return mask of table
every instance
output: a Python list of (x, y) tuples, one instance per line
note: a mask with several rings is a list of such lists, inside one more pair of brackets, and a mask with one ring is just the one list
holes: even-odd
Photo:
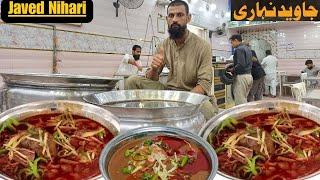
[(309, 77), (303, 79), (305, 80), (320, 80), (320, 76), (316, 76), (318, 77)]
[(320, 107), (320, 89), (310, 89), (312, 90), (308, 90), (306, 95), (302, 97), (302, 101), (306, 102), (313, 105)]
[(316, 76), (318, 77), (307, 77), (303, 79), (303, 83), (304, 82), (306, 83), (306, 87), (309, 88), (316, 88), (320, 87), (320, 76)]
[(306, 96), (303, 97), (303, 100), (310, 101), (317, 100), (315, 101), (320, 101), (320, 89), (311, 89), (313, 90), (308, 90)]

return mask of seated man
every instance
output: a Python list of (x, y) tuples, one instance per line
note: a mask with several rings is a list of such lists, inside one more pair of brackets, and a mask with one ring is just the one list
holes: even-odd
[(309, 61), (308, 59), (305, 63), (306, 67), (303, 71), (302, 69), (302, 73), (307, 73), (307, 76), (310, 77), (317, 77), (320, 71), (320, 68), (316, 67), (313, 63), (313, 61), (309, 59)]
[[(306, 68), (300, 72), (305, 73), (307, 73), (307, 77), (317, 77), (319, 75), (320, 69), (320, 68), (319, 68), (314, 65), (312, 60), (310, 59), (309, 59), (305, 62)], [(316, 80), (312, 80), (306, 83), (308, 84), (306, 85), (314, 87), (318, 85), (319, 82)]]
[(140, 60), (141, 50), (141, 46), (137, 45), (134, 45), (132, 48), (132, 55), (126, 54), (124, 56), (122, 60), (120, 65), (119, 65), (118, 69), (114, 75), (115, 75), (115, 77), (123, 78), (123, 80), (119, 81), (119, 85), (118, 83), (119, 89), (124, 89), (124, 82), (128, 76), (129, 77), (131, 75), (137, 75), (138, 73), (138, 71), (142, 71), (142, 65)]
[(132, 55), (126, 54), (124, 56), (120, 65), (119, 66), (118, 71), (117, 69), (116, 75), (133, 75), (137, 74), (138, 70), (142, 71), (142, 67), (140, 59), (141, 51), (141, 46), (137, 45), (134, 45), (132, 48)]
[[(181, 0), (173, 0), (168, 6), (167, 13), (168, 31), (170, 35), (157, 49), (157, 53), (153, 56), (153, 60), (151, 64), (151, 67), (147, 72), (145, 77), (132, 76), (128, 78), (125, 84), (125, 89), (152, 89), (163, 90), (167, 89), (172, 90), (176, 90), (189, 91), (206, 95), (211, 96), (211, 90), (213, 74), (212, 73), (212, 56), (210, 44), (195, 35), (187, 30), (187, 23), (189, 23), (191, 19), (191, 15), (189, 13), (189, 8), (187, 3)], [(207, 120), (211, 118), (217, 111), (217, 107), (215, 107), (208, 101), (202, 105), (201, 110)], [(168, 79), (166, 84), (159, 83), (159, 74), (161, 73), (164, 66), (166, 66), (170, 71), (168, 75)]]

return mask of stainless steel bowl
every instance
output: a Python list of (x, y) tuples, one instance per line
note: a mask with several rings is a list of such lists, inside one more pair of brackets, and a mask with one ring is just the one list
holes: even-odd
[[(41, 114), (45, 114), (60, 113), (66, 110), (67, 107), (73, 113), (71, 114), (82, 116), (93, 120), (99, 123), (108, 129), (114, 136), (118, 135), (120, 130), (120, 126), (118, 120), (118, 118), (106, 110), (97, 106), (77, 101), (71, 101), (57, 100), (55, 101), (43, 101), (35, 102), (15, 107), (0, 114), (0, 123), (5, 121), (11, 117), (21, 120), (29, 117)], [(0, 178), (9, 179), (7, 176), (0, 174)], [(92, 178), (97, 180), (102, 175)]]
[[(295, 101), (277, 100), (267, 100), (265, 101), (261, 101), (253, 102), (237, 106), (226, 110), (209, 120), (204, 127), (200, 130), (199, 135), (205, 139), (206, 141), (209, 135), (215, 127), (216, 127), (223, 121), (227, 118), (230, 117), (237, 119), (241, 119), (241, 118), (260, 113), (277, 112), (286, 109), (288, 113), (298, 115), (307, 118), (316, 122), (320, 124), (320, 108), (313, 106), (309, 104)], [(316, 172), (303, 178), (304, 179), (315, 178), (320, 179), (320, 172)], [(238, 179), (228, 175), (218, 170), (217, 178), (222, 176), (228, 179)]]
[(147, 119), (160, 118), (168, 118), (185, 116), (192, 115), (198, 112), (200, 105), (205, 101), (210, 99), (208, 97), (200, 94), (183, 91), (155, 90), (122, 90), (120, 91), (112, 91), (85, 96), (83, 99), (87, 102), (97, 105), (103, 106), (115, 114), (120, 117), (139, 118)]
[(215, 152), (211, 146), (205, 141), (198, 136), (190, 132), (181, 129), (169, 127), (157, 127), (152, 127), (139, 128), (118, 136), (108, 143), (103, 150), (100, 156), (99, 163), (100, 170), (102, 175), (105, 179), (110, 180), (108, 170), (109, 162), (112, 156), (118, 149), (120, 147), (127, 143), (129, 140), (144, 138), (148, 136), (161, 135), (181, 138), (196, 144), (197, 145), (202, 148), (206, 155), (209, 161), (212, 168), (208, 179), (213, 179), (217, 172), (218, 164), (218, 160)]
[(189, 92), (181, 91), (153, 90), (123, 90), (121, 91), (112, 91), (85, 96), (83, 99), (87, 102), (100, 106), (108, 110), (120, 118), (121, 133), (132, 129), (149, 126), (160, 126), (160, 125), (180, 128), (192, 131), (192, 132), (197, 133), (205, 123), (205, 118), (199, 109), (202, 103), (208, 100), (209, 98), (203, 95)]

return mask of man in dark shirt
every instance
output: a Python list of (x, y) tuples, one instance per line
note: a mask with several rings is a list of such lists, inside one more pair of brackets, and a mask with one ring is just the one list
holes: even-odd
[(241, 35), (237, 34), (230, 37), (230, 40), (233, 48), (235, 48), (233, 59), (234, 61), (234, 76), (235, 74), (233, 90), (235, 104), (237, 105), (245, 103), (247, 103), (247, 97), (251, 88), (253, 81), (252, 74), (251, 76), (252, 62), (252, 53), (251, 51), (246, 45), (242, 44), (242, 39)]
[[(252, 89), (251, 87), (247, 100), (249, 101), (247, 102), (262, 100), (264, 89), (264, 82), (266, 73), (265, 72), (263, 68), (259, 62), (257, 58), (256, 52), (253, 50), (251, 50), (252, 54), (252, 67), (251, 74), (253, 78), (253, 82)], [(246, 45), (251, 49), (249, 43), (243, 43)]]

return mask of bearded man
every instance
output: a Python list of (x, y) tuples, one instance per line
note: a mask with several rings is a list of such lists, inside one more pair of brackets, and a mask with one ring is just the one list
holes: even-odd
[[(207, 101), (201, 106), (200, 110), (204, 115), (207, 120), (214, 116), (217, 111), (216, 100), (211, 93), (211, 89), (213, 76), (212, 69), (212, 53), (210, 44), (187, 30), (187, 25), (191, 20), (191, 15), (189, 12), (189, 8), (187, 3), (181, 0), (174, 0), (168, 5), (167, 12), (167, 20), (169, 37), (157, 47), (157, 51), (153, 58), (150, 69), (146, 73), (146, 77), (131, 76), (126, 80), (125, 89), (146, 89), (167, 90), (190, 91), (196, 93), (203, 94), (211, 97), (211, 102)], [(159, 76), (165, 65), (169, 70), (168, 79), (166, 84), (159, 83)]]

